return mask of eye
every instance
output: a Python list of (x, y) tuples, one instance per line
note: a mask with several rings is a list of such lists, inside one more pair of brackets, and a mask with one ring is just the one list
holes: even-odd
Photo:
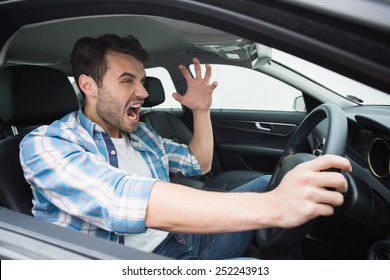
[(126, 83), (129, 84), (133, 83), (133, 79), (126, 79), (122, 81), (122, 83)]
[(141, 80), (141, 84), (144, 85), (145, 85), (146, 81), (146, 77), (143, 77)]

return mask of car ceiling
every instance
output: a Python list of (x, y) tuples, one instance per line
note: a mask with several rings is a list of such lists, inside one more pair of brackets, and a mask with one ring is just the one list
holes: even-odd
[[(314, 0), (310, 6), (300, 1), (292, 1), (212, 0), (144, 0), (117, 0), (113, 1), (93, 0), (21, 0), (17, 1), (9, 0), (0, 2), (0, 22), (2, 29), (0, 36), (0, 46), (9, 43), (9, 38), (19, 29), (25, 25), (53, 20), (98, 15), (104, 16), (125, 14), (161, 16), (200, 24), (211, 25), (216, 28), (260, 43), (274, 47), (323, 66), (384, 91), (390, 92), (390, 43), (388, 39), (390, 35), (390, 25), (385, 24), (379, 28), (368, 22), (355, 17), (351, 21), (348, 15), (321, 10), (318, 6), (312, 8)], [(165, 56), (161, 54), (153, 56), (162, 60), (161, 64), (168, 64), (189, 63), (191, 56), (200, 54), (186, 51), (191, 55), (184, 53), (182, 57), (173, 51)], [(376, 11), (383, 10), (381, 15), (390, 13), (390, 5), (383, 1), (363, 1), (367, 4), (376, 5), (375, 11), (366, 9), (365, 18), (376, 17)], [(78, 28), (74, 30), (68, 29), (67, 33), (73, 33), (65, 43), (70, 45), (59, 45), (58, 48), (68, 48), (79, 34)], [(144, 36), (147, 47), (153, 48), (152, 36), (134, 31), (134, 35)], [(54, 35), (47, 38), (37, 37), (43, 42), (54, 43)], [(112, 29), (115, 33), (130, 34), (122, 27), (117, 30)], [(220, 60), (218, 56), (205, 55), (205, 59)], [(154, 35), (159, 40), (169, 35), (159, 33)], [(5, 59), (4, 47), (0, 56), (0, 64)], [(132, 28), (139, 30), (142, 26), (129, 26), (129, 32)], [(37, 38), (30, 38), (27, 44), (32, 44)], [(346, 13), (353, 14), (355, 9), (348, 9)], [(353, 1), (348, 0), (350, 7), (354, 7)], [(91, 26), (86, 32), (91, 32), (95, 27)], [(160, 64), (159, 60), (153, 60), (155, 64)], [(108, 26), (102, 26), (106, 31)]]
[(22, 28), (13, 37), (5, 56), (4, 66), (16, 64), (27, 64), (48, 66), (59, 69), (70, 75), (71, 74), (70, 55), (73, 46), (77, 39), (85, 36), (94, 37), (107, 33), (114, 33), (121, 36), (133, 35), (140, 40), (143, 46), (152, 55), (147, 67), (177, 65), (181, 63), (189, 63), (191, 58), (196, 55), (201, 57), (209, 62), (220, 62), (221, 58), (195, 47), (196, 44), (214, 43), (219, 41), (235, 43), (238, 37), (227, 33), (199, 25), (170, 19), (151, 16), (123, 15), (113, 15), (101, 17), (83, 17), (53, 22), (29, 25)]

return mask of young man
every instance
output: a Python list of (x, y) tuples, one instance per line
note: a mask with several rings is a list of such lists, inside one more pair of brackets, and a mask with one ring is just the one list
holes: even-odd
[[(334, 206), (342, 204), (347, 185), (345, 178), (340, 173), (319, 172), (333, 167), (350, 172), (351, 166), (345, 158), (333, 156), (324, 156), (300, 165), (287, 174), (277, 189), (265, 193), (270, 177), (264, 176), (240, 187), (231, 193), (207, 192), (169, 183), (169, 172), (181, 172), (185, 175), (197, 175), (209, 172), (212, 158), (213, 138), (210, 117), (211, 96), (218, 83), (210, 83), (211, 67), (207, 66), (203, 79), (199, 60), (193, 59), (196, 74), (194, 79), (185, 67), (179, 66), (187, 82), (187, 91), (183, 96), (177, 93), (172, 94), (175, 99), (193, 111), (194, 127), (193, 137), (188, 147), (162, 138), (149, 126), (139, 121), (140, 108), (148, 94), (143, 85), (145, 77), (144, 65), (148, 58), (148, 54), (134, 37), (123, 38), (109, 34), (96, 38), (82, 38), (75, 45), (71, 57), (74, 75), (85, 98), (85, 106), (48, 126), (41, 127), (26, 136), (21, 145), (21, 161), (26, 177), (33, 189), (33, 216), (52, 223), (111, 240), (117, 241), (119, 236), (125, 236), (125, 245), (175, 258), (188, 259), (221, 259), (241, 256), (254, 237), (254, 230), (267, 227), (294, 227), (320, 215), (332, 215)], [(333, 187), (336, 191), (329, 191), (324, 187)]]

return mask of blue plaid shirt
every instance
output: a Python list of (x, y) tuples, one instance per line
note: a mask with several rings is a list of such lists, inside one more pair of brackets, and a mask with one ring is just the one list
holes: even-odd
[(20, 145), (20, 158), (26, 179), (30, 183), (33, 194), (33, 207), (32, 212), (35, 217), (58, 225), (117, 242), (118, 234), (139, 233), (145, 232), (145, 218), (148, 201), (153, 184), (156, 180), (169, 181), (169, 172), (180, 172), (186, 175), (201, 175), (200, 167), (195, 157), (186, 145), (176, 143), (168, 139), (161, 138), (151, 127), (144, 123), (140, 122), (137, 130), (133, 134), (128, 135), (134, 148), (140, 152), (150, 169), (153, 178), (141, 177), (135, 174), (128, 174), (118, 168), (118, 162), (115, 148), (110, 138), (103, 128), (89, 120), (81, 110), (69, 114), (48, 126), (43, 126), (29, 133), (22, 141)]

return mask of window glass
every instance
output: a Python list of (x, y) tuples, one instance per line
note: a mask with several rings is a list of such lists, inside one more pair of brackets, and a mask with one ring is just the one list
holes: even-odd
[[(304, 105), (301, 104), (303, 100), (302, 93), (298, 90), (274, 78), (254, 70), (241, 67), (225, 65), (219, 65), (212, 65), (212, 76), (210, 82), (217, 81), (218, 85), (213, 94), (213, 100), (212, 109), (236, 109), (259, 110), (297, 111), (304, 111)], [(190, 68), (193, 74), (194, 72), (192, 64)], [(201, 73), (205, 73), (204, 68)]]
[(299, 58), (275, 49), (272, 49), (272, 59), (284, 65), (288, 65), (288, 67), (292, 67), (294, 71), (298, 72), (322, 85), (326, 85), (326, 87), (354, 102), (358, 103), (361, 105), (390, 105), (390, 95), (354, 80), (322, 67)]
[(153, 68), (145, 69), (147, 77), (148, 76), (150, 76), (155, 77), (160, 79), (165, 91), (165, 102), (153, 108), (181, 108), (181, 107), (180, 103), (173, 99), (172, 94), (172, 93), (176, 92), (176, 90), (173, 83), (171, 78), (168, 72), (165, 68), (161, 67), (157, 67)]
[(68, 76), (68, 79), (72, 85), (73, 88), (77, 97), (80, 107), (83, 107), (84, 105), (84, 99), (82, 94), (80, 90), (77, 85), (75, 78), (72, 76)]

